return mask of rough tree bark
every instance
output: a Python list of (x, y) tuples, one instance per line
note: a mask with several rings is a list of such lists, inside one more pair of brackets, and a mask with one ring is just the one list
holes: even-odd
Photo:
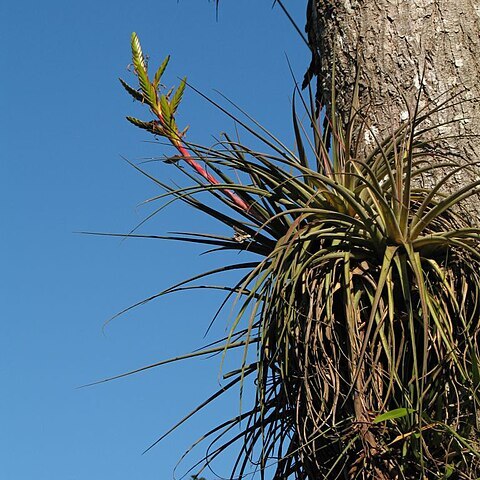
[[(313, 52), (313, 58), (310, 72), (318, 76), (318, 96), (328, 108), (331, 95), (331, 74), (334, 61), (336, 66), (337, 110), (344, 121), (348, 114), (357, 68), (360, 67), (360, 99), (362, 107), (366, 107), (367, 124), (371, 131), (365, 133), (365, 146), (374, 141), (373, 134), (383, 135), (408, 117), (406, 103), (414, 105), (423, 74), (422, 103), (434, 105), (440, 95), (461, 92), (462, 102), (438, 115), (433, 121), (440, 123), (454, 119), (460, 120), (443, 126), (436, 132), (447, 138), (443, 147), (460, 154), (465, 162), (480, 160), (480, 0), (309, 0), (307, 16), (307, 31)], [(451, 190), (466, 182), (480, 178), (479, 166), (454, 177), (447, 187)], [(480, 200), (473, 196), (465, 207), (473, 223), (480, 224)]]

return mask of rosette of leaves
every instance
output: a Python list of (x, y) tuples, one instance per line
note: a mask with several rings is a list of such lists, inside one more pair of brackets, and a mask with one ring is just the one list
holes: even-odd
[[(165, 191), (157, 199), (178, 200), (221, 222), (235, 236), (220, 236), (207, 233), (133, 236), (195, 242), (217, 250), (249, 251), (247, 261), (228, 264), (178, 284), (142, 302), (182, 289), (203, 287), (201, 280), (224, 271), (239, 271), (238, 284), (222, 286), (228, 293), (224, 305), (233, 300), (236, 314), (229, 335), (209, 347), (182, 358), (243, 349), (244, 355), (238, 369), (226, 375), (227, 383), (177, 425), (233, 387), (254, 379), (255, 404), (200, 437), (211, 443), (197, 474), (230, 446), (237, 451), (230, 478), (243, 478), (254, 470), (263, 479), (375, 478), (380, 479), (443, 478), (473, 479), (480, 476), (478, 417), (479, 397), (480, 231), (458, 213), (461, 202), (480, 191), (480, 180), (446, 194), (445, 182), (473, 163), (437, 148), (441, 141), (430, 122), (433, 114), (457, 101), (455, 95), (442, 95), (430, 109), (411, 106), (409, 119), (385, 138), (376, 138), (369, 152), (359, 146), (367, 128), (358, 109), (355, 92), (349, 123), (345, 128), (336, 120), (334, 95), (332, 110), (322, 127), (315, 115), (315, 106), (300, 96), (311, 132), (299, 121), (293, 100), (294, 152), (257, 123), (241, 119), (216, 105), (263, 144), (266, 152), (256, 151), (224, 134), (215, 149), (189, 144), (176, 128), (174, 117), (182, 95), (159, 96), (160, 78), (166, 67), (165, 61), (151, 81), (139, 45), (132, 50), (139, 91), (121, 82), (131, 95), (148, 106), (157, 119), (144, 121), (128, 119), (134, 124), (187, 149), (193, 160), (220, 179), (215, 182), (177, 159), (171, 162), (194, 182), (190, 187), (177, 189), (138, 168)], [(422, 177), (439, 171), (445, 172), (431, 189), (422, 187)], [(206, 191), (225, 205), (220, 208), (199, 199), (197, 194)], [(162, 114), (168, 127), (158, 124)], [(235, 203), (226, 191), (242, 200)], [(175, 359), (142, 368), (147, 369)]]

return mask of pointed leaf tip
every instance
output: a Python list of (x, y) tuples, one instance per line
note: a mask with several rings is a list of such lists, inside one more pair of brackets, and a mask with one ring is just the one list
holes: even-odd
[(410, 408), (400, 408), (392, 410), (391, 410), (382, 414), (378, 415), (373, 421), (374, 424), (380, 423), (386, 421), (404, 417), (415, 412), (415, 410)]

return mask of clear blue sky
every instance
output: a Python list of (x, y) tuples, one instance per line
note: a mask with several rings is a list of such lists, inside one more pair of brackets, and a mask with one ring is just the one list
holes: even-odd
[[(201, 338), (220, 297), (203, 293), (171, 295), (114, 321), (102, 332), (103, 322), (123, 308), (190, 275), (222, 263), (222, 257), (200, 256), (200, 248), (165, 242), (89, 237), (72, 233), (80, 230), (127, 232), (151, 211), (137, 205), (158, 191), (121, 159), (122, 155), (137, 163), (143, 158), (162, 154), (162, 147), (145, 142), (149, 136), (125, 122), (124, 115), (141, 114), (118, 84), (118, 76), (128, 78), (130, 32), (137, 31), (153, 65), (172, 53), (167, 79), (174, 84), (178, 76), (187, 75), (191, 83), (210, 96), (216, 88), (231, 98), (291, 145), (290, 101), (293, 85), (284, 54), (288, 56), (300, 80), (309, 62), (309, 52), (280, 9), (269, 0), (222, 0), (217, 23), (214, 3), (206, 0), (80, 1), (3, 1), (0, 6), (1, 115), (0, 206), (2, 225), (0, 236), (0, 296), (2, 312), (0, 326), (0, 478), (7, 480), (147, 480), (171, 478), (174, 465), (185, 447), (217, 419), (238, 413), (236, 395), (204, 413), (145, 455), (140, 452), (217, 387), (218, 358), (169, 366), (84, 390), (77, 386), (191, 350), (215, 337)], [(188, 90), (179, 114), (179, 124), (190, 124), (189, 140), (206, 144), (213, 143), (212, 135), (233, 130), (232, 122), (219, 114), (193, 92)], [(183, 207), (175, 205), (141, 228), (142, 233), (163, 234), (171, 230), (222, 231), (218, 226)], [(305, 1), (284, 0), (303, 29)], [(163, 180), (175, 180), (176, 173), (165, 165), (157, 171)], [(216, 333), (224, 332), (227, 314), (218, 321)]]

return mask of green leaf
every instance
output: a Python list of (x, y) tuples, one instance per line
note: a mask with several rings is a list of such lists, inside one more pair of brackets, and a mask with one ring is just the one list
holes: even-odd
[(416, 239), (428, 225), (442, 214), (466, 199), (480, 192), (480, 180), (477, 180), (466, 185), (441, 201), (436, 205), (427, 213), (415, 225), (411, 232), (410, 239)]
[(373, 424), (377, 424), (383, 422), (395, 419), (404, 417), (410, 414), (415, 412), (415, 410), (410, 408), (400, 408), (392, 410), (379, 415), (373, 420)]
[(445, 467), (445, 471), (444, 478), (447, 479), (451, 477), (451, 476), (455, 471), (455, 470), (454, 466), (450, 465), (446, 465)]
[(292, 99), (292, 116), (295, 138), (298, 154), (298, 158), (300, 162), (305, 168), (309, 168), (308, 158), (305, 151), (303, 143), (295, 106), (295, 93)]

